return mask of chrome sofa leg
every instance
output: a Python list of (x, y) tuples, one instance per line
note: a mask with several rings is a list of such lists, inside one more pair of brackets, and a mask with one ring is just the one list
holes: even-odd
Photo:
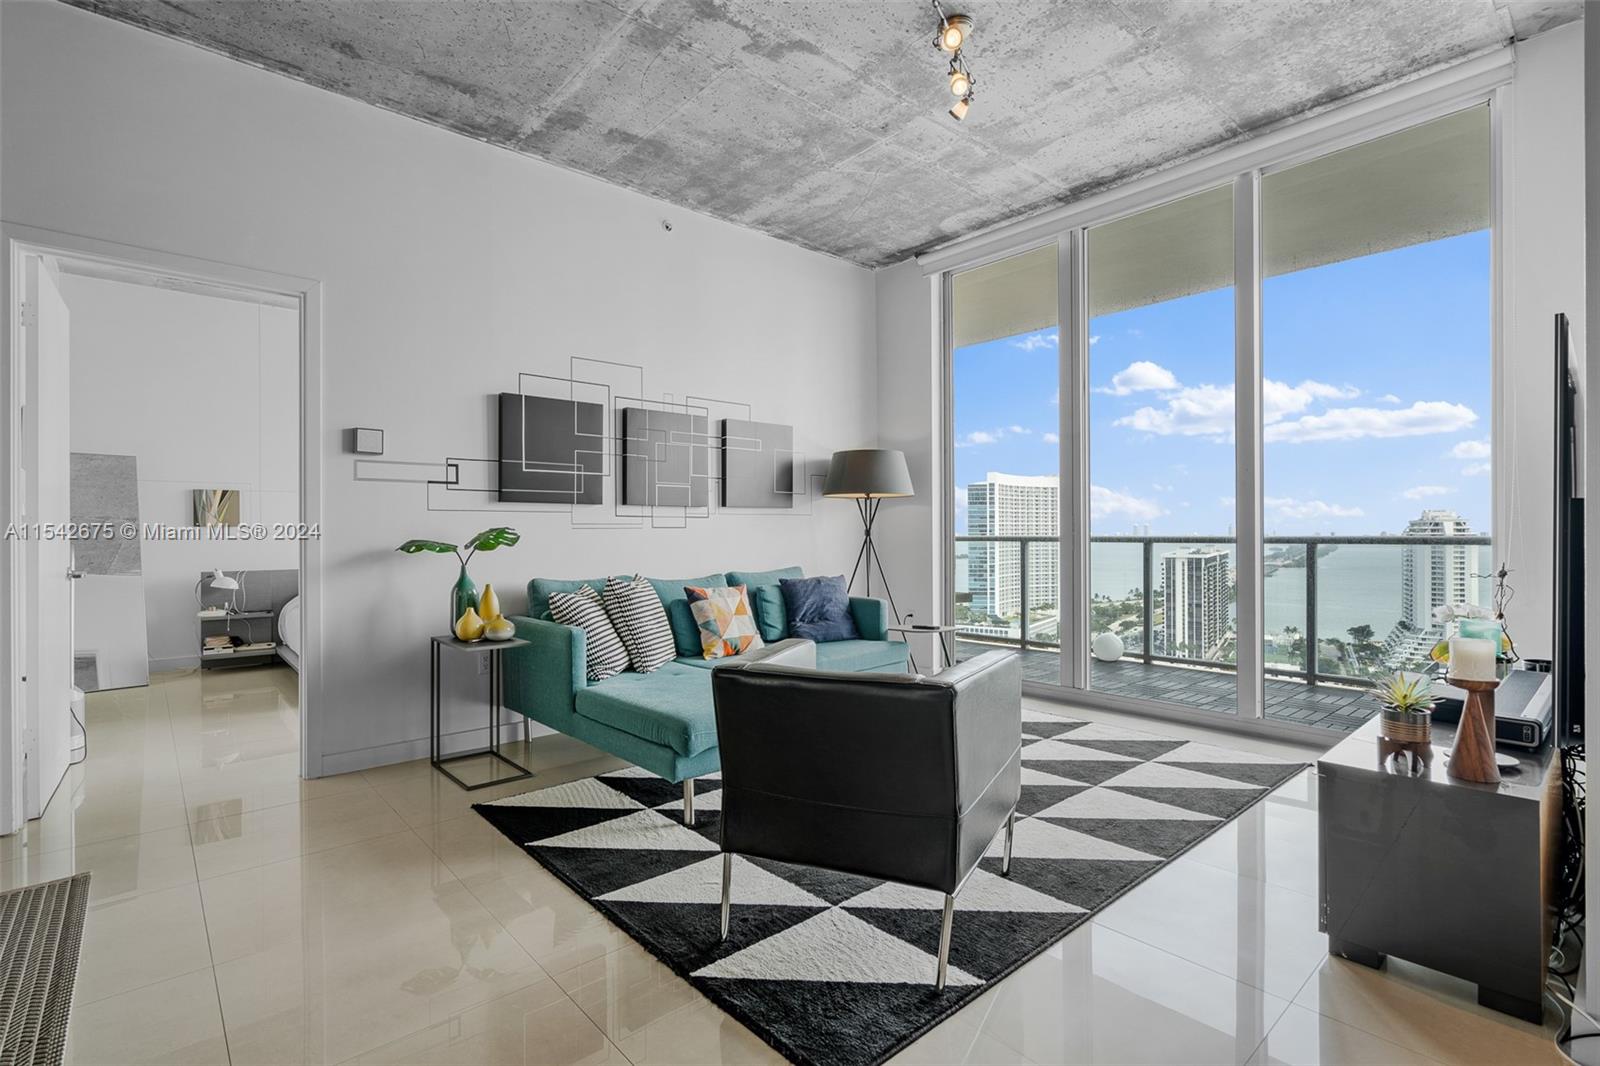
[(683, 781), (683, 812), (685, 825), (692, 828), (695, 821), (694, 802), (695, 794), (693, 778), (688, 778)]
[(729, 932), (731, 893), (731, 872), (733, 857), (732, 852), (723, 852), (721, 891), (721, 939), (726, 940)]
[(1013, 808), (1006, 822), (1002, 864), (1002, 876), (1008, 876), (1012, 859), (1016, 810)]
[(945, 894), (939, 942), (938, 955), (936, 988), (939, 992), (944, 990), (946, 983), (954, 903), (955, 899), (953, 895)]

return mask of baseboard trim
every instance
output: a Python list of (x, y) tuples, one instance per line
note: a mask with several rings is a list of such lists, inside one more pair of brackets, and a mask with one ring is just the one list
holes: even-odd
[[(320, 760), (321, 776), (331, 776), (405, 762), (429, 758), (429, 737), (422, 737), (411, 740), (323, 755)], [(442, 735), (441, 748), (446, 755), (483, 746), (485, 734), (483, 726)], [(501, 725), (501, 743), (521, 739), (521, 715), (513, 715)], [(538, 722), (530, 720), (530, 737), (553, 735), (556, 731)]]

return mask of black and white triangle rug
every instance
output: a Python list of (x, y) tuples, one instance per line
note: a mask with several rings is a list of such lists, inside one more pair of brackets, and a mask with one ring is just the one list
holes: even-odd
[(681, 787), (634, 768), (477, 805), (474, 809), (700, 991), (795, 1063), (879, 1063), (1304, 768), (1300, 763), (1025, 710), (1022, 785), (1010, 877), (1001, 878), (999, 840), (957, 897), (947, 987), (941, 994), (933, 988), (942, 897), (934, 892), (767, 860), (736, 858), (730, 939), (720, 942), (719, 788), (715, 776), (696, 781), (696, 825), (683, 824)]

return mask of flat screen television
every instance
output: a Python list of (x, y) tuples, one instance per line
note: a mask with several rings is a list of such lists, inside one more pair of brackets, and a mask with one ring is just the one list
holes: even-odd
[(1569, 325), (1565, 314), (1555, 315), (1555, 361), (1554, 552), (1554, 616), (1551, 671), (1557, 743), (1563, 747), (1579, 746), (1585, 742), (1584, 715), (1584, 504), (1578, 480), (1580, 439), (1578, 434), (1579, 410), (1577, 379), (1570, 364)]

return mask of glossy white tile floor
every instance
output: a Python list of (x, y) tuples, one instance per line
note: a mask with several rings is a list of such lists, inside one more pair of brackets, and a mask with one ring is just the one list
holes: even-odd
[[(420, 762), (309, 782), (298, 781), (294, 677), (285, 668), (159, 676), (149, 688), (89, 697), (90, 760), (73, 771), (43, 819), (0, 843), (0, 888), (92, 869), (92, 897), (67, 1054), (72, 1063), (694, 1063), (774, 1061), (771, 1051), (471, 813), (473, 800), (529, 788), (527, 781), (468, 795)], [(1328, 958), (1315, 926), (1315, 781), (1305, 773), (987, 992), (903, 1053), (904, 1063), (1264, 1063), (1558, 1062), (1549, 1032), (1477, 1008), (1468, 985), (1397, 962), (1381, 973)], [(618, 765), (592, 749), (556, 735), (520, 751), (548, 786)], [(1316, 753), (1222, 733), (1213, 742), (1311, 759)], [(1118, 719), (1166, 735), (1208, 735), (1193, 727)]]

